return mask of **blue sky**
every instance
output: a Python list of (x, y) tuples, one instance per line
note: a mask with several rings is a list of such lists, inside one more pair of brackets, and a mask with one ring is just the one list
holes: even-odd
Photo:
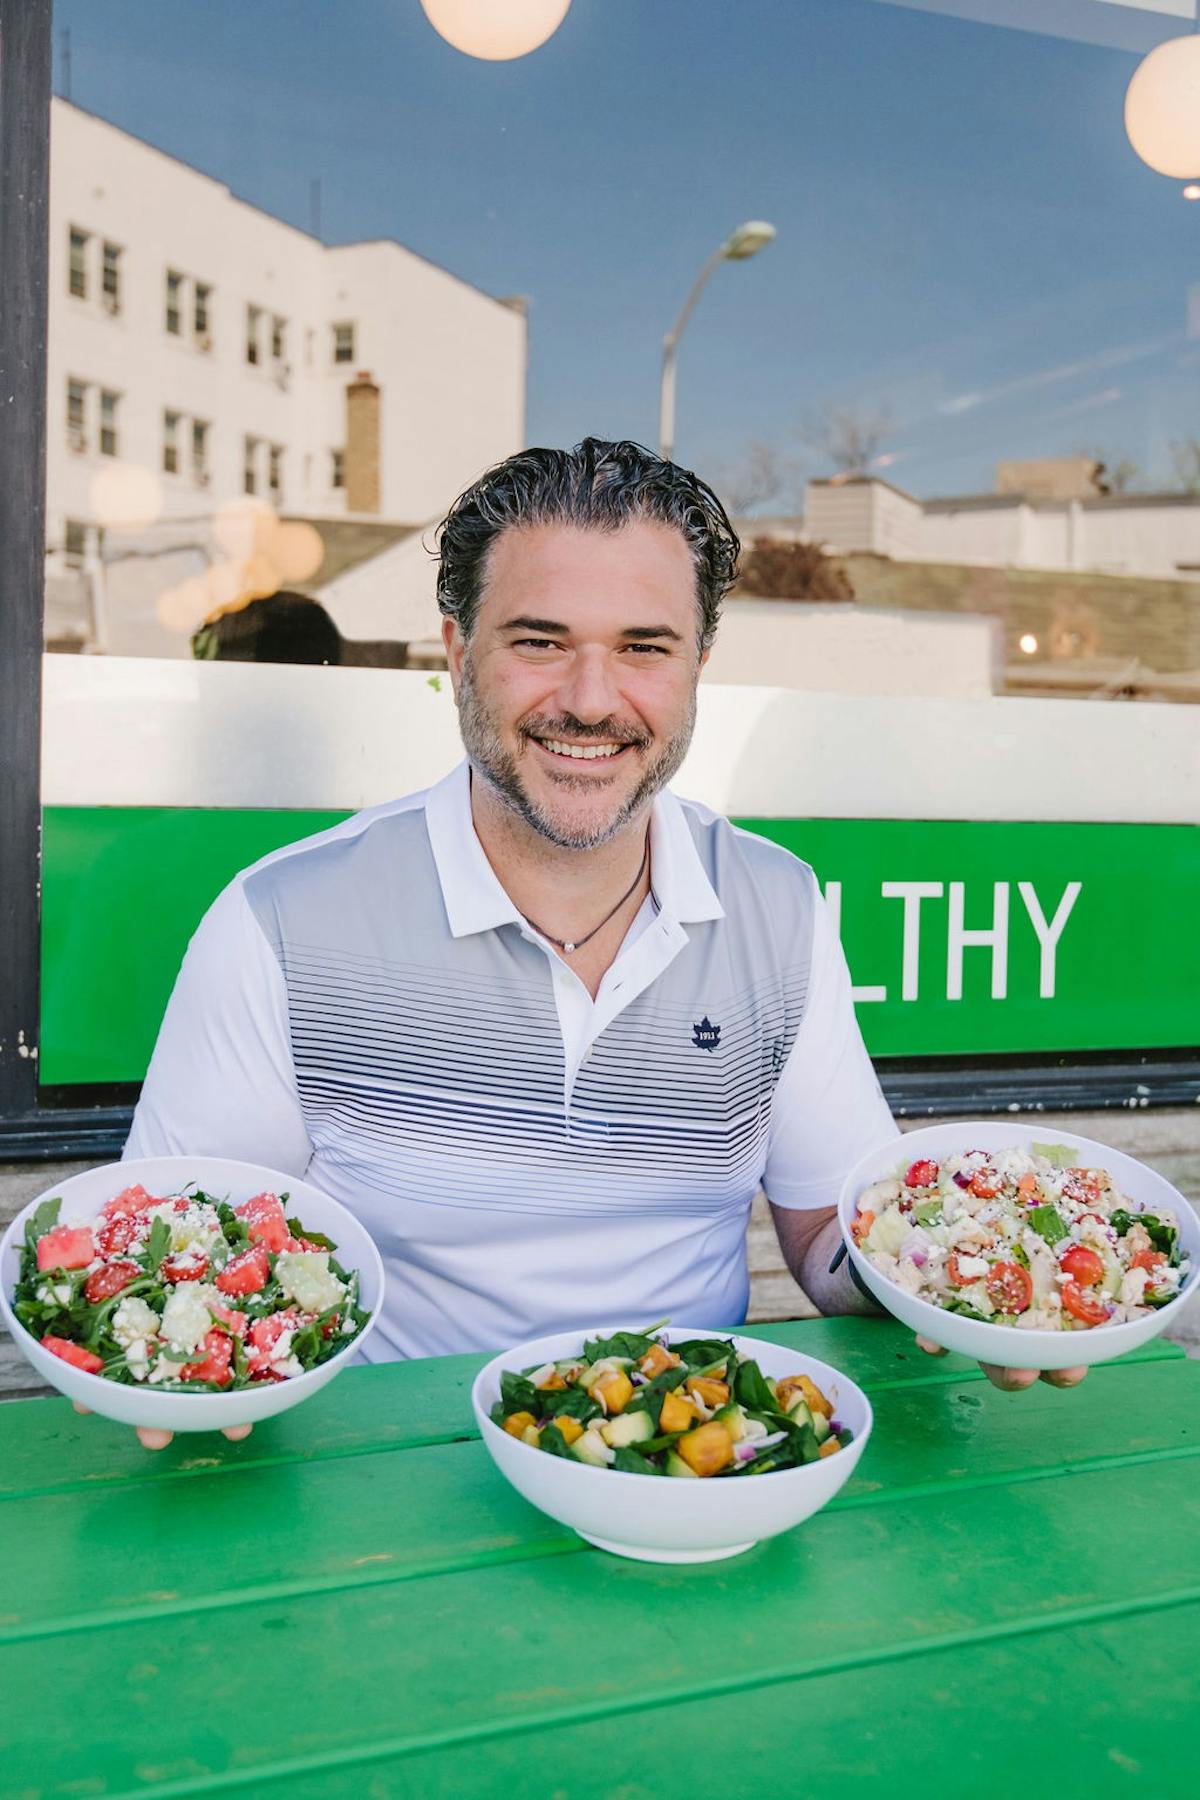
[(709, 475), (735, 469), (753, 439), (824, 473), (801, 441), (811, 420), (832, 406), (892, 414), (887, 476), (921, 496), (990, 490), (997, 459), (1098, 449), (1136, 461), (1152, 484), (1170, 482), (1169, 442), (1200, 431), (1200, 338), (1187, 338), (1188, 286), (1200, 282), (1200, 209), (1135, 158), (1123, 133), (1122, 100), (1137, 54), (869, 0), (575, 0), (562, 28), (540, 52), (512, 64), (481, 64), (446, 46), (409, 0), (57, 0), (56, 24), (70, 29), (73, 99), (219, 178), (252, 202), (307, 228), (312, 179), (321, 180), (323, 234), (329, 242), (391, 235), (492, 293), (528, 295), (530, 310), (529, 440), (564, 444), (588, 432), (656, 439), (660, 344), (704, 258), (741, 218), (770, 219), (779, 238), (753, 261), (719, 268), (692, 319), (680, 353), (677, 455)]

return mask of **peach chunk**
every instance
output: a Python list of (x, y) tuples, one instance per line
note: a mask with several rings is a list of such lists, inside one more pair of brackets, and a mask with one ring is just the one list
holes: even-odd
[(721, 1423), (709, 1422), (688, 1433), (678, 1440), (676, 1447), (678, 1453), (697, 1476), (706, 1477), (714, 1475), (733, 1461), (733, 1440), (728, 1430)]

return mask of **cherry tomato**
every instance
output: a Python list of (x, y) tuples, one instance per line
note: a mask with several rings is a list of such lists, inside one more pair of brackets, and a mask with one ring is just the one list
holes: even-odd
[(96, 1244), (105, 1255), (114, 1255), (128, 1250), (138, 1233), (141, 1223), (135, 1215), (123, 1214), (115, 1216), (96, 1232)]
[(1104, 1277), (1104, 1263), (1097, 1251), (1077, 1243), (1065, 1252), (1061, 1259), (1061, 1268), (1072, 1277), (1073, 1281), (1085, 1287), (1097, 1285)]
[(957, 1253), (951, 1253), (947, 1267), (948, 1278), (953, 1285), (961, 1287), (968, 1285), (978, 1277), (966, 1275), (961, 1270)]
[(972, 1177), (969, 1185), (971, 1191), (975, 1196), (986, 1200), (995, 1197), (1000, 1193), (1002, 1184), (1000, 1178), (994, 1170), (984, 1168), (977, 1171)]
[(131, 1261), (114, 1261), (106, 1264), (89, 1275), (84, 1288), (85, 1299), (90, 1304), (96, 1304), (111, 1298), (143, 1274), (142, 1268)]
[(1142, 1268), (1152, 1272), (1166, 1264), (1167, 1258), (1163, 1253), (1149, 1249), (1142, 1249), (1135, 1254), (1130, 1265), (1131, 1269)]
[(1010, 1314), (1018, 1314), (1028, 1309), (1032, 1302), (1033, 1288), (1030, 1273), (1020, 1264), (1014, 1261), (995, 1263), (991, 1268), (986, 1278), (986, 1289), (989, 1298), (998, 1311)]
[(1107, 1307), (1096, 1297), (1089, 1294), (1074, 1282), (1069, 1280), (1062, 1288), (1062, 1301), (1064, 1309), (1080, 1322), (1088, 1326), (1094, 1326), (1104, 1323), (1109, 1316)]
[(159, 1266), (159, 1273), (163, 1281), (176, 1284), (201, 1280), (207, 1273), (209, 1266), (209, 1257), (184, 1250), (165, 1257)]
[(859, 1212), (851, 1226), (852, 1236), (856, 1245), (860, 1245), (868, 1234), (875, 1221), (875, 1214), (871, 1211)]
[(939, 1165), (934, 1159), (920, 1159), (911, 1164), (905, 1176), (905, 1184), (911, 1188), (933, 1185), (938, 1181)]
[(1095, 1172), (1085, 1169), (1068, 1173), (1064, 1180), (1063, 1191), (1065, 1196), (1075, 1201), (1090, 1205), (1096, 1204), (1105, 1188)]

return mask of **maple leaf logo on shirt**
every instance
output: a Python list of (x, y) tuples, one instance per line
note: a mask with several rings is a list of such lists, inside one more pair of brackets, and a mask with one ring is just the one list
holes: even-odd
[(706, 1014), (701, 1021), (693, 1027), (693, 1044), (698, 1048), (710, 1051), (715, 1050), (719, 1043), (721, 1029), (719, 1025), (712, 1024)]

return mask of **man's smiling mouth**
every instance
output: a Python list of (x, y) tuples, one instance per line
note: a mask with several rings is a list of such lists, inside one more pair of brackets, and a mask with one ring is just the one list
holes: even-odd
[(632, 746), (625, 744), (610, 742), (591, 744), (574, 744), (559, 740), (536, 738), (535, 740), (543, 749), (557, 756), (578, 760), (610, 759)]

